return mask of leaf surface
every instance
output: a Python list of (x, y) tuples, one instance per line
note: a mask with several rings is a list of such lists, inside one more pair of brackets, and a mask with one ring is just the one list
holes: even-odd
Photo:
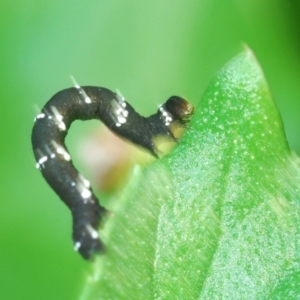
[(299, 188), (300, 176), (299, 159), (289, 152), (280, 116), (271, 96), (262, 71), (250, 50), (246, 49), (222, 69), (211, 82), (197, 107), (189, 128), (177, 147), (168, 155), (144, 169), (136, 168), (130, 183), (116, 204), (110, 208), (114, 214), (100, 233), (107, 246), (107, 252), (95, 261), (80, 299), (271, 299), (282, 299), (283, 295), (292, 299), (300, 294), (300, 259), (300, 229)]

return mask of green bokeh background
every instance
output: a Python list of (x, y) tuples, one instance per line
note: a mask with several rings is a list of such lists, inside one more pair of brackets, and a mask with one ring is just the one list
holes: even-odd
[[(70, 74), (74, 76), (81, 85), (97, 85), (120, 90), (139, 112), (146, 115), (153, 112), (159, 104), (172, 94), (184, 96), (196, 105), (212, 76), (226, 62), (240, 50), (243, 42), (253, 49), (265, 73), (273, 95), (282, 115), (289, 143), (292, 148), (300, 154), (300, 1), (273, 0), (229, 1), (217, 0), (119, 1), (67, 1), (11, 1), (5, 0), (0, 2), (0, 80), (1, 85), (0, 152), (0, 185), (0, 299), (77, 299), (82, 287), (84, 276), (89, 269), (89, 264), (72, 251), (71, 234), (71, 219), (69, 213), (44, 181), (36, 169), (31, 149), (30, 134), (37, 107), (41, 107), (56, 92), (72, 85)], [(77, 153), (75, 147), (86, 132), (93, 126), (99, 126), (94, 123), (86, 125), (76, 123), (67, 142), (72, 153)]]

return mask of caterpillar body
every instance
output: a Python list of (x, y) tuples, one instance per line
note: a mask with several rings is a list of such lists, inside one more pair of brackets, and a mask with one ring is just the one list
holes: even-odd
[(72, 122), (76, 120), (84, 120), (97, 119), (101, 121), (112, 131), (118, 135), (149, 151), (153, 156), (158, 157), (158, 152), (153, 142), (153, 138), (157, 136), (165, 136), (175, 141), (176, 139), (171, 130), (172, 125), (185, 126), (193, 112), (193, 106), (181, 97), (173, 96), (160, 106), (157, 113), (146, 118), (139, 115), (123, 97), (105, 88), (89, 86), (82, 87), (76, 84), (75, 87), (63, 90), (54, 95), (45, 105), (35, 119), (31, 137), (33, 150), (36, 161), (36, 166), (41, 172), (47, 182), (71, 211), (73, 220), (73, 233), (74, 249), (80, 253), (84, 259), (88, 259), (103, 249), (103, 245), (98, 236), (98, 228), (103, 220), (106, 211), (104, 207), (100, 205), (90, 186), (89, 181), (82, 176), (75, 168), (64, 141)]

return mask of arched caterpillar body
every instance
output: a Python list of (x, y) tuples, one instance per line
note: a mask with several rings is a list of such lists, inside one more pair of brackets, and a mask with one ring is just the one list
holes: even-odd
[(71, 124), (74, 120), (82, 120), (97, 119), (102, 121), (107, 127), (118, 135), (146, 149), (154, 156), (159, 157), (153, 142), (153, 138), (161, 135), (176, 140), (171, 131), (173, 125), (185, 126), (193, 112), (193, 107), (189, 102), (177, 96), (173, 96), (160, 106), (157, 113), (146, 118), (139, 115), (123, 97), (105, 88), (88, 86), (80, 87), (76, 83), (75, 87), (63, 90), (54, 95), (45, 105), (41, 111), (36, 117), (32, 132), (32, 144), (37, 167), (42, 173), (47, 182), (70, 209), (73, 217), (73, 235), (74, 247), (86, 260), (104, 247), (99, 239), (97, 230), (106, 210), (99, 203), (91, 188), (89, 183), (75, 168), (64, 142), (66, 136)]

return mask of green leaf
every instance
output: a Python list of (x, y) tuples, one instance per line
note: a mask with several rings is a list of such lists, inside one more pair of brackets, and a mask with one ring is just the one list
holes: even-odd
[(300, 293), (300, 218), (299, 195), (300, 164), (298, 158), (289, 151), (280, 117), (272, 99), (262, 72), (251, 51), (246, 49), (219, 72), (208, 87), (196, 110), (189, 129), (172, 153), (143, 170), (137, 167), (129, 185), (119, 200), (110, 208), (114, 214), (100, 233), (107, 246), (107, 252), (96, 260), (92, 268), (92, 274), (88, 276), (81, 299), (278, 299), (295, 299)]

